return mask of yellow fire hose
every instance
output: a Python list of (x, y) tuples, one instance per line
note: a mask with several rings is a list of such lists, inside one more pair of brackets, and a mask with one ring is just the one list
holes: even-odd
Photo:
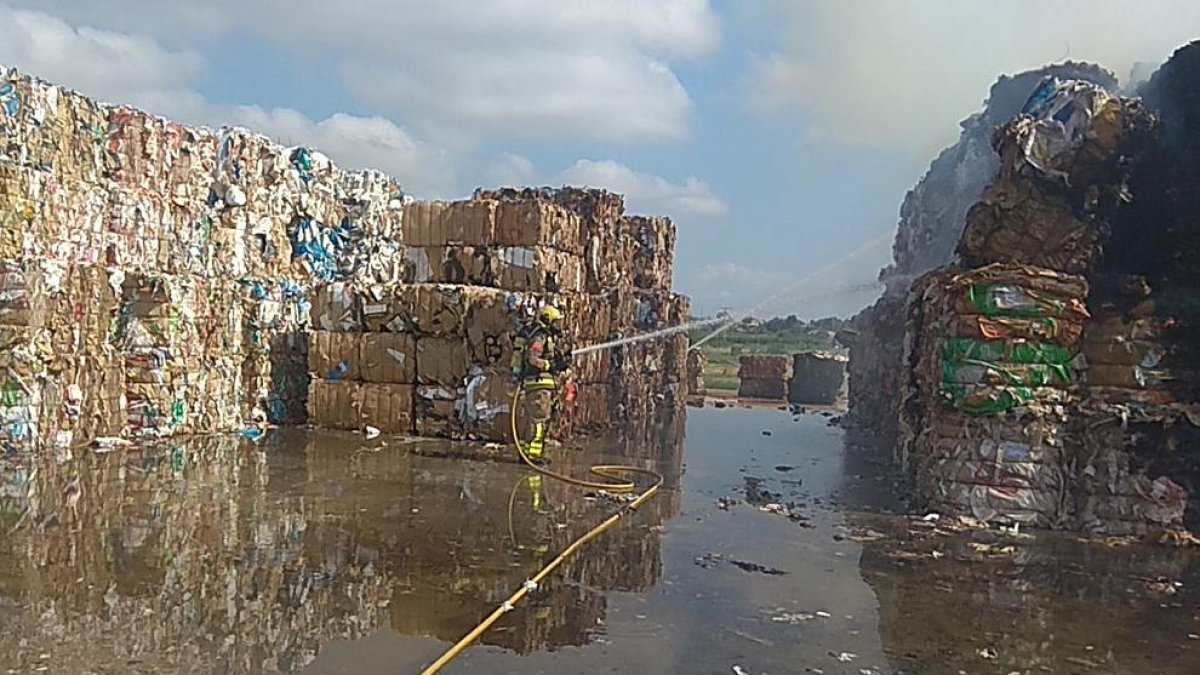
[[(623, 465), (606, 464), (591, 466), (590, 472), (601, 477), (620, 481), (622, 476), (641, 475), (651, 478), (653, 483), (634, 500), (567, 546), (560, 554), (526, 582), (490, 615), (423, 671), (421, 675), (433, 675), (439, 672), (530, 593), (538, 589), (539, 585), (562, 564), (586, 544), (611, 528), (624, 516), (635, 511), (656, 494), (663, 482), (662, 475), (652, 470)], [(517, 422), (519, 406), (522, 389), (518, 386), (513, 396), (510, 414), (512, 440), (521, 458), (530, 469), (538, 473), (575, 486), (617, 493), (630, 493), (636, 489), (636, 484), (631, 481), (613, 482), (597, 482), (578, 479), (551, 471), (537, 465), (527, 455), (520, 441)]]

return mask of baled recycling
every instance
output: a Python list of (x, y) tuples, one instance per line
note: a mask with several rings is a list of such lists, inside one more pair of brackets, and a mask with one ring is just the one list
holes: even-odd
[(793, 355), (792, 377), (788, 384), (788, 399), (790, 403), (800, 405), (834, 405), (842, 397), (845, 380), (847, 357), (841, 355), (822, 352), (807, 352)]
[[(554, 300), (568, 309), (569, 342), (578, 347), (687, 321), (688, 299), (670, 293), (675, 229), (669, 219), (626, 216), (622, 196), (594, 190), (499, 190), (457, 202), (414, 202), (391, 177), (375, 171), (344, 171), (316, 150), (284, 147), (248, 130), (187, 127), (124, 106), (106, 106), (10, 69), (3, 69), (0, 162), (0, 443), (7, 447), (68, 449), (94, 442), (228, 432), (266, 424), (313, 424), (345, 429), (504, 439), (511, 386), (512, 331), (540, 303)], [(561, 411), (561, 434), (651, 417), (659, 408), (682, 405), (686, 370), (686, 338), (591, 353), (573, 364), (580, 395)]]
[(738, 398), (778, 401), (783, 401), (787, 398), (789, 371), (788, 357), (783, 355), (754, 354), (740, 356), (738, 373), (739, 383)]
[(1002, 165), (992, 147), (994, 132), (1019, 114), (1047, 74), (1066, 80), (1090, 81), (1108, 91), (1118, 90), (1118, 80), (1111, 72), (1090, 64), (1069, 62), (1011, 76), (1002, 76), (990, 89), (984, 110), (962, 121), (959, 142), (943, 151), (933, 162), (919, 183), (907, 194), (902, 205), (893, 250), (894, 262), (880, 272), (880, 280), (886, 284), (886, 291), (876, 304), (857, 315), (842, 340), (851, 351), (848, 373), (850, 408), (847, 418), (852, 432), (893, 448), (898, 444), (905, 317), (905, 297), (915, 278), (953, 261), (968, 213), (1000, 171)]
[(898, 456), (927, 508), (990, 520), (1124, 535), (1200, 524), (1200, 505), (1192, 497), (1200, 488), (1200, 366), (1195, 330), (1200, 314), (1195, 298), (1200, 248), (1194, 247), (1200, 204), (1195, 188), (1200, 162), (1180, 147), (1200, 147), (1200, 98), (1184, 83), (1200, 81), (1200, 45), (1183, 47), (1143, 89), (1146, 101), (1117, 96), (1090, 82), (1048, 77), (1034, 90), (1020, 114), (996, 129), (994, 146), (1002, 164), (996, 178), (965, 216), (957, 264), (926, 273), (914, 282), (905, 301)]

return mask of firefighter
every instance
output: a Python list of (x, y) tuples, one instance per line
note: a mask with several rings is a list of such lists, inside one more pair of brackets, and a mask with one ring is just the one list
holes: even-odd
[(555, 394), (557, 387), (556, 376), (568, 374), (570, 357), (565, 348), (562, 326), (563, 314), (557, 307), (547, 304), (540, 309), (533, 321), (519, 332), (515, 341), (514, 370), (523, 389), (524, 409), (531, 428), (528, 440), (527, 453), (535, 462), (544, 463), (544, 446), (555, 403)]

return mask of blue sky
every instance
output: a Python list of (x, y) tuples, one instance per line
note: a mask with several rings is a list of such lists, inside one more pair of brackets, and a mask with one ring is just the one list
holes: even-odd
[[(0, 61), (109, 101), (128, 102), (190, 123), (246, 125), (288, 143), (319, 147), (344, 166), (372, 166), (392, 172), (415, 197), (463, 197), (479, 185), (587, 183), (626, 192), (631, 211), (672, 215), (680, 229), (676, 284), (704, 312), (758, 308), (759, 313), (810, 316), (852, 312), (873, 300), (875, 290), (837, 291), (871, 282), (887, 260), (900, 202), (939, 149), (955, 141), (958, 120), (977, 110), (996, 76), (1068, 58), (1100, 61), (1123, 78), (1137, 61), (1160, 62), (1176, 47), (1200, 35), (1200, 3), (1166, 0), (1154, 3), (1090, 0), (982, 2), (955, 0), (898, 3), (882, 0), (791, 2), (780, 0), (345, 0), (339, 4), (314, 0), (0, 0)], [(817, 279), (796, 283), (853, 251), (858, 253)]]

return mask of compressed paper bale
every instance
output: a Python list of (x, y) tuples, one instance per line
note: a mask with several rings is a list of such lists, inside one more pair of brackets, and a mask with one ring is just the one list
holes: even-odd
[(469, 365), (466, 342), (464, 338), (451, 338), (421, 337), (416, 340), (416, 379), (419, 384), (456, 388), (463, 386), (469, 370)]
[(788, 388), (788, 398), (791, 403), (801, 404), (831, 405), (837, 401), (845, 379), (846, 359), (831, 355), (815, 353), (795, 354), (793, 365), (793, 375)]
[(392, 332), (396, 333), (411, 332), (413, 328), (414, 294), (410, 288), (398, 285), (374, 285), (358, 289), (359, 300), (363, 319), (362, 326), (368, 332)]
[(461, 423), (458, 417), (458, 410), (462, 400), (457, 388), (449, 388), (438, 385), (418, 385), (414, 398), (415, 418), (415, 427), (418, 435), (430, 437), (448, 437), (461, 428)]
[(362, 334), (314, 331), (309, 334), (308, 369), (315, 377), (326, 380), (347, 381), (363, 381), (363, 360), (360, 353)]
[(577, 255), (582, 253), (582, 218), (565, 207), (551, 202), (537, 199), (507, 201), (500, 203), (497, 214), (496, 243), (508, 247), (549, 247)]
[(468, 313), (465, 320), (468, 354), (471, 363), (481, 366), (496, 364), (507, 367), (513, 350), (513, 339), (521, 318), (520, 309), (509, 304), (509, 294), (504, 291), (480, 288), (467, 291), (470, 296)]
[(611, 353), (607, 350), (600, 350), (577, 356), (572, 361), (571, 366), (574, 379), (581, 383), (603, 383), (609, 381), (611, 364)]
[(498, 202), (491, 200), (479, 200), (459, 201), (451, 203), (444, 216), (445, 242), (430, 242), (434, 245), (455, 243), (471, 246), (488, 246), (496, 243), (496, 226)]
[(361, 384), (352, 382), (339, 381), (335, 382), (313, 379), (310, 385), (308, 400), (308, 419), (315, 426), (333, 429), (356, 430), (361, 426)]
[(485, 369), (476, 369), (469, 377), (465, 388), (462, 413), (464, 430), (469, 434), (478, 438), (497, 442), (509, 440), (510, 434), (513, 394), (516, 385), (505, 367), (492, 367)]
[(445, 221), (450, 205), (443, 202), (413, 202), (406, 205), (403, 211), (402, 222), (403, 241), (406, 246), (424, 247), (435, 246), (444, 246), (448, 240)]
[(573, 254), (546, 247), (504, 247), (496, 250), (499, 267), (496, 284), (501, 288), (512, 291), (558, 293), (577, 293), (584, 290), (583, 259)]
[(1171, 379), (1170, 375), (1164, 370), (1149, 369), (1138, 366), (1106, 365), (1095, 364), (1088, 367), (1084, 372), (1085, 383), (1090, 387), (1108, 387), (1122, 389), (1143, 389), (1160, 387)]
[(409, 293), (412, 300), (412, 326), (419, 335), (437, 337), (462, 336), (465, 331), (465, 320), (470, 308), (471, 294), (462, 287), (441, 285), (419, 285), (404, 287), (403, 292)]
[(929, 489), (926, 507), (938, 509), (943, 515), (967, 515), (987, 523), (1017, 523), (1048, 527), (1061, 523), (1065, 517), (1062, 493), (1057, 491), (1026, 488), (999, 487), (947, 481), (937, 481)]
[(327, 331), (354, 332), (361, 331), (363, 327), (361, 315), (363, 304), (352, 285), (342, 282), (335, 282), (314, 287), (311, 292), (311, 324), (317, 329)]
[(48, 274), (39, 267), (35, 261), (17, 261), (0, 259), (0, 324), (5, 325), (38, 327), (45, 324), (47, 311), (51, 302), (51, 295), (54, 291), (56, 273)]
[(752, 354), (739, 356), (739, 378), (748, 379), (777, 379), (782, 382), (788, 376), (788, 357), (783, 355)]
[(633, 251), (632, 283), (638, 288), (668, 292), (672, 281), (676, 233), (674, 225), (669, 218), (650, 218), (639, 216), (625, 216), (624, 221), (625, 231), (634, 244)]
[(407, 264), (406, 281), (410, 283), (467, 284), (477, 286), (498, 286), (503, 265), (498, 248), (493, 247), (452, 245), (436, 247), (409, 247), (404, 251)]
[(1063, 468), (1052, 464), (1026, 462), (1010, 462), (998, 463), (960, 458), (938, 458), (923, 465), (922, 470), (927, 473), (930, 480), (1003, 488), (1061, 492), (1066, 486), (1067, 478)]
[(742, 398), (781, 401), (785, 399), (787, 394), (787, 382), (781, 379), (748, 379), (744, 378), (739, 381), (738, 397)]
[(374, 426), (386, 433), (407, 434), (413, 432), (414, 397), (414, 387), (410, 384), (389, 384), (368, 383), (361, 385), (360, 426)]
[(415, 340), (411, 335), (391, 333), (369, 333), (358, 336), (361, 350), (360, 368), (362, 381), (384, 384), (412, 384), (416, 382), (416, 357)]

